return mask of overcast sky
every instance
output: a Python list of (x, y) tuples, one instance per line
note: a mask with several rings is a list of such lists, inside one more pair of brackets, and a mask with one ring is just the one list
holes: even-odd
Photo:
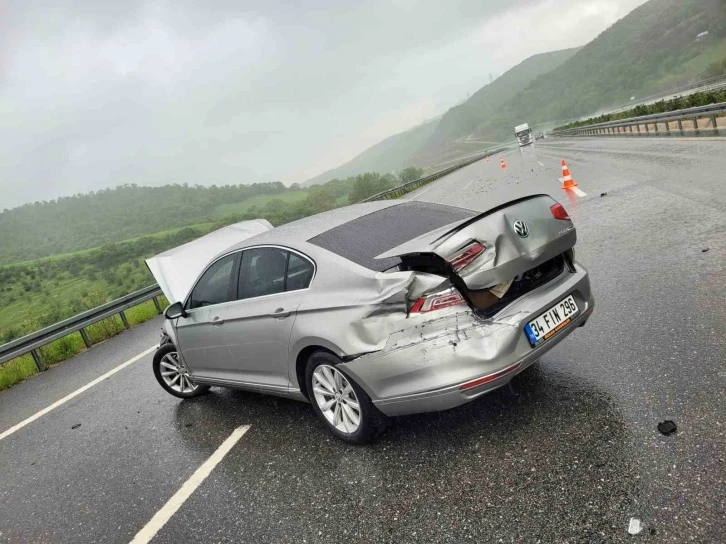
[(378, 141), (446, 111), (489, 81), (532, 54), (584, 44), (645, 0), (502, 0), (351, 2), (344, 0), (310, 0), (296, 3), (273, 0), (154, 1), (150, 0), (5, 0), (0, 6), (0, 209), (133, 182), (141, 185), (254, 183), (267, 181), (300, 182), (344, 162)]

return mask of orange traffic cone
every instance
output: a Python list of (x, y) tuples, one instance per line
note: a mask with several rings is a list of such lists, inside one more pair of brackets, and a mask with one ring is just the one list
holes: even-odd
[(506, 170), (507, 168), (507, 166), (505, 162), (503, 157), (502, 156), (500, 160), (501, 162), (501, 169)]
[(577, 183), (572, 179), (571, 175), (565, 160), (563, 158), (561, 162), (562, 170), (562, 176), (561, 180), (563, 184), (562, 189), (569, 189), (577, 187)]

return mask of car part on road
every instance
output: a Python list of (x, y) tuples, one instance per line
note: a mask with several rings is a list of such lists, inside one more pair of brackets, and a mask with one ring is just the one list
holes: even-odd
[(666, 420), (658, 424), (658, 429), (663, 435), (667, 436), (672, 434), (677, 431), (677, 427), (675, 423), (671, 420)]
[(307, 390), (315, 412), (334, 435), (348, 442), (358, 444), (366, 443), (383, 431), (387, 425), (387, 419), (372, 403), (367, 394), (337, 367), (342, 361), (330, 352), (318, 351), (311, 355), (308, 361), (306, 373)]
[(165, 344), (156, 351), (153, 360), (153, 371), (156, 378), (160, 385), (168, 392), (174, 396), (181, 398), (191, 398), (196, 397), (205, 393), (209, 390), (209, 386), (196, 384), (192, 379), (183, 362), (180, 360), (177, 348), (172, 344)]

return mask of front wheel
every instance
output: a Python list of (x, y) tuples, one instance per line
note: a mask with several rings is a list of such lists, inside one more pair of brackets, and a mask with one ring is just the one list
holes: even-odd
[(191, 379), (185, 366), (179, 359), (179, 354), (176, 347), (172, 344), (166, 344), (158, 349), (155, 354), (153, 360), (153, 371), (156, 378), (160, 385), (169, 393), (174, 396), (185, 399), (196, 397), (205, 393), (209, 390), (209, 386), (195, 384)]
[(330, 432), (339, 438), (351, 443), (358, 444), (367, 443), (384, 430), (389, 420), (373, 404), (367, 394), (360, 387), (337, 368), (342, 361), (330, 352), (318, 351), (310, 357), (306, 370), (306, 383), (309, 399), (318, 417), (325, 422)]

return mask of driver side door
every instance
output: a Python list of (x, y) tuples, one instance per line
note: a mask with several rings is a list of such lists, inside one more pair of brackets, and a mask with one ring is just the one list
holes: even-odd
[(241, 379), (237, 370), (225, 336), (225, 323), (229, 310), (229, 304), (235, 299), (239, 253), (235, 253), (220, 258), (206, 269), (197, 282), (186, 304), (187, 316), (178, 318), (177, 325), (177, 339), (183, 359), (193, 377), (210, 378)]

